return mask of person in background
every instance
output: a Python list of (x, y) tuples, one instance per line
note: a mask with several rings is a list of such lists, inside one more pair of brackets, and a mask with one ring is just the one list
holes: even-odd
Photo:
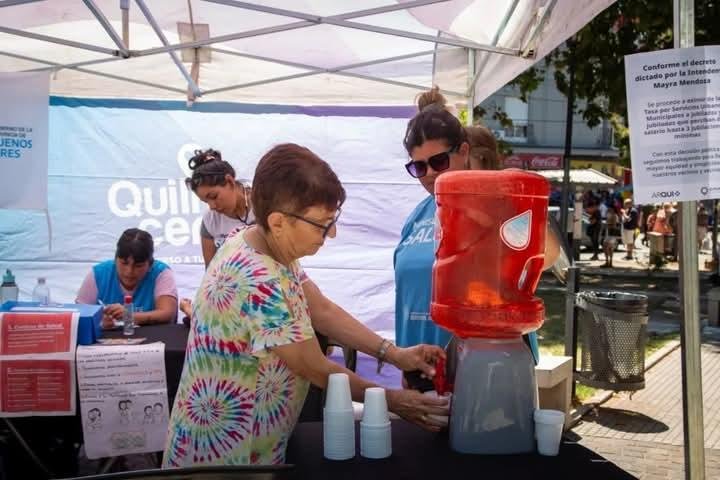
[(658, 209), (655, 216), (655, 220), (653, 223), (653, 232), (660, 233), (664, 235), (672, 233), (672, 229), (669, 224), (669, 218), (671, 214), (672, 206), (670, 202), (665, 202)]
[(603, 250), (605, 257), (605, 262), (604, 267), (613, 267), (613, 260), (614, 250), (621, 235), (621, 219), (615, 206), (610, 206), (607, 211), (606, 221), (607, 233), (603, 241)]
[(639, 213), (637, 208), (633, 206), (633, 202), (631, 198), (626, 198), (623, 203), (624, 208), (622, 211), (622, 237), (626, 250), (625, 260), (632, 260), (635, 240), (635, 233), (639, 223)]
[(586, 208), (586, 212), (589, 214), (588, 236), (590, 237), (593, 255), (591, 256), (590, 260), (598, 260), (598, 256), (601, 230), (602, 228), (602, 221), (598, 203), (594, 200), (590, 200)]
[(702, 247), (703, 242), (707, 235), (708, 231), (709, 219), (709, 215), (705, 206), (703, 203), (699, 203), (697, 211), (697, 235), (698, 249), (699, 251)]
[(113, 328), (115, 320), (121, 319), (124, 313), (124, 296), (131, 295), (135, 309), (134, 320), (137, 325), (144, 325), (170, 323), (175, 320), (178, 308), (176, 282), (171, 268), (166, 264), (153, 258), (154, 242), (149, 232), (135, 228), (131, 228), (124, 231), (118, 240), (114, 259), (102, 262), (94, 266), (86, 276), (77, 294), (76, 303), (104, 305), (103, 328)]
[[(319, 347), (310, 318), (310, 305), (302, 287), (307, 278), (298, 260), (316, 253), (337, 231), (337, 223), (346, 194), (339, 180), (328, 164), (306, 148), (291, 143), (272, 147), (259, 161), (254, 177), (252, 200), (257, 219), (257, 225), (237, 229), (230, 234), (209, 265), (196, 297), (187, 352), (178, 390), (171, 413), (163, 463), (164, 468), (210, 465), (284, 464), (287, 443), (298, 419), (310, 383), (325, 389), (330, 373), (348, 374), (353, 400), (362, 401), (365, 389), (374, 385), (327, 358)], [(389, 409), (407, 420), (434, 431), (439, 429), (428, 415), (448, 415), (447, 399), (431, 399), (414, 390), (386, 390)], [(416, 349), (428, 364), (443, 356), (442, 349), (425, 345)], [(390, 348), (384, 340), (379, 349)]]
[[(405, 167), (409, 174), (420, 182), (429, 195), (418, 204), (406, 220), (401, 232), (401, 237), (394, 255), (396, 294), (396, 339), (399, 345), (406, 346), (425, 343), (446, 346), (452, 335), (434, 323), (430, 317), (431, 275), (435, 249), (434, 235), (436, 207), (434, 189), (436, 179), (445, 172), (478, 168), (498, 168), (496, 145), (484, 127), (474, 127), (464, 128), (446, 107), (446, 100), (436, 87), (420, 95), (417, 101), (419, 112), (408, 124), (403, 143), (410, 158)], [(554, 235), (548, 234), (546, 249), (546, 267), (552, 265), (559, 253), (559, 244)], [(539, 357), (536, 333), (532, 332), (525, 338), (535, 358)]]
[(191, 177), (185, 179), (186, 186), (194, 192), (200, 200), (208, 204), (209, 209), (203, 216), (200, 233), (203, 258), (206, 268), (217, 250), (222, 244), (229, 233), (235, 228), (254, 224), (255, 220), (250, 201), (251, 187), (249, 182), (236, 178), (236, 173), (231, 164), (223, 160), (220, 151), (209, 149), (204, 151), (196, 150), (194, 156), (189, 160), (188, 164), (193, 173)]

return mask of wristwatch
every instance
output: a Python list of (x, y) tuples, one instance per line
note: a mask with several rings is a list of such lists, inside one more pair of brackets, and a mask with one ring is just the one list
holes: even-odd
[(380, 373), (385, 361), (385, 358), (389, 349), (393, 342), (388, 339), (383, 339), (380, 345), (377, 356), (378, 363), (377, 364), (377, 373)]

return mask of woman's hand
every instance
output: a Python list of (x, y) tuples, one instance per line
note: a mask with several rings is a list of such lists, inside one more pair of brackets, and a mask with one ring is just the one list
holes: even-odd
[(103, 329), (110, 329), (115, 327), (115, 321), (122, 318), (125, 310), (123, 305), (119, 304), (112, 304), (104, 307), (103, 311), (102, 326)]
[(401, 370), (406, 371), (421, 370), (426, 377), (431, 378), (435, 375), (435, 363), (438, 358), (445, 358), (445, 353), (443, 349), (438, 346), (423, 344), (406, 348), (394, 347), (389, 350), (386, 360)]
[(187, 298), (182, 298), (179, 303), (179, 309), (184, 315), (188, 317), (192, 317), (192, 303), (191, 299)]
[(438, 432), (447, 424), (432, 418), (428, 415), (449, 416), (449, 399), (443, 397), (437, 398), (424, 395), (415, 390), (387, 390), (386, 394), (389, 410), (406, 420), (419, 426), (429, 431)]

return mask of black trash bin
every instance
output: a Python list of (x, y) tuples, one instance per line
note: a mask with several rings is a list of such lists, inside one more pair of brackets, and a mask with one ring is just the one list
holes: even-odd
[(580, 359), (575, 377), (578, 382), (591, 387), (617, 391), (633, 391), (643, 389), (645, 385), (644, 373), (645, 367), (645, 349), (647, 337), (648, 300), (646, 295), (618, 292), (604, 292), (584, 291), (577, 295), (576, 305), (579, 309), (578, 322), (578, 346), (580, 350)]

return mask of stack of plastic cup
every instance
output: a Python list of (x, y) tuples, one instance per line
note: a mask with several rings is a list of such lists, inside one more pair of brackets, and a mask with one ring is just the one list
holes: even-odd
[(535, 429), (538, 451), (541, 455), (552, 456), (558, 456), (565, 418), (564, 412), (556, 410), (544, 409), (538, 409), (534, 411)]
[(355, 429), (354, 416), (348, 375), (343, 373), (337, 373), (329, 375), (326, 395), (326, 401), (324, 411), (323, 436), (324, 448), (324, 457), (331, 460), (345, 460), (355, 457)]
[(390, 456), (392, 452), (391, 424), (389, 420), (385, 390), (383, 388), (375, 387), (366, 389), (364, 400), (363, 415), (360, 425), (360, 438), (361, 448), (360, 452), (363, 457), (376, 459)]

